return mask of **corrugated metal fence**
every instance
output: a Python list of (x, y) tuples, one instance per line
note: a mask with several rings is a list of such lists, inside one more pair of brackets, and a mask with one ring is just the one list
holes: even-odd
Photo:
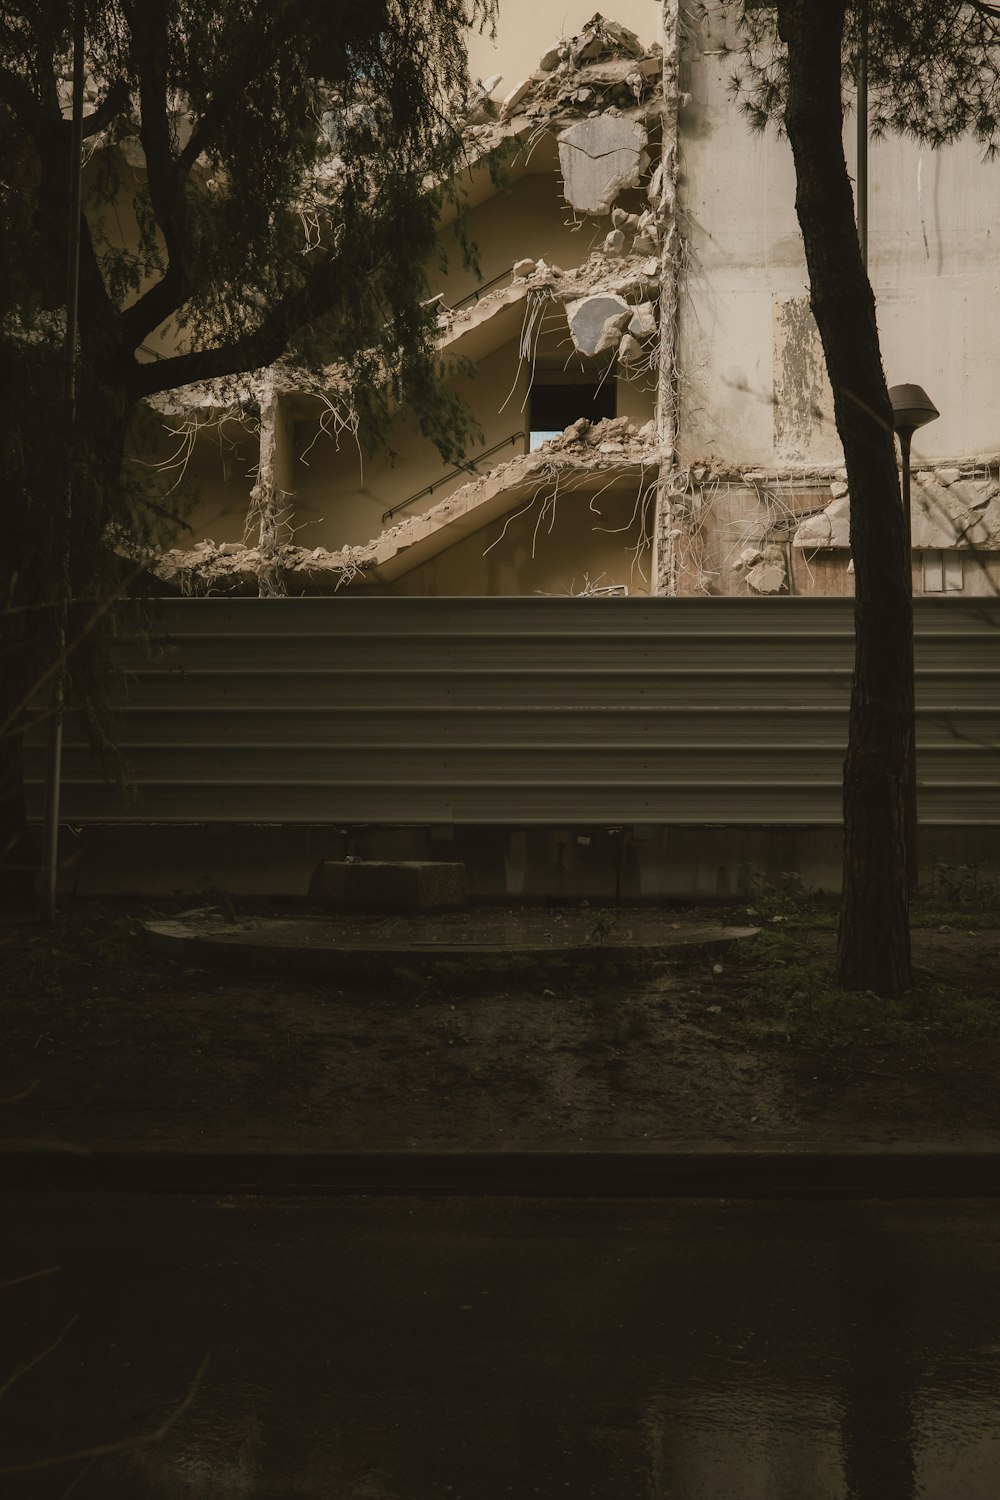
[[(67, 737), (62, 815), (67, 822), (459, 823), (837, 824), (853, 646), (851, 601), (840, 599), (309, 598), (165, 600), (161, 619), (171, 654), (155, 664), (131, 660), (119, 731), (142, 796), (127, 804), (106, 786), (72, 724)], [(922, 600), (916, 604), (920, 818), (935, 824), (1000, 824), (1000, 605), (988, 600)], [(31, 805), (40, 808), (42, 758), (35, 753), (29, 763)]]

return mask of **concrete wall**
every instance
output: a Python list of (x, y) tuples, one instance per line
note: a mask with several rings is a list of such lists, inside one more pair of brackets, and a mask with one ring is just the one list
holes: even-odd
[[(691, 262), (681, 312), (682, 451), (689, 459), (712, 455), (745, 465), (774, 466), (788, 460), (838, 460), (839, 450), (815, 327), (808, 312), (806, 271), (794, 206), (794, 176), (789, 145), (774, 135), (753, 136), (726, 90), (735, 64), (718, 50), (726, 39), (718, 25), (700, 28), (686, 50), (681, 83), (692, 97), (681, 113), (682, 199)], [(924, 385), (942, 416), (916, 435), (914, 461), (996, 452), (1000, 447), (1000, 411), (995, 398), (998, 355), (994, 333), (1000, 321), (1000, 279), (996, 274), (996, 246), (1000, 231), (1000, 163), (983, 164), (979, 147), (966, 142), (935, 153), (897, 138), (870, 148), (870, 267), (888, 381)], [(852, 120), (844, 133), (849, 170), (856, 170)], [(811, 419), (808, 407), (818, 400), (824, 419)]]

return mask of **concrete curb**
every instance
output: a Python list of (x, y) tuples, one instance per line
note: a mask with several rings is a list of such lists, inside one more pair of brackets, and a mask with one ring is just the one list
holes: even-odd
[(584, 944), (561, 942), (479, 943), (380, 941), (376, 944), (331, 941), (312, 944), (263, 940), (253, 931), (234, 933), (205, 933), (187, 927), (179, 920), (142, 923), (146, 942), (153, 951), (182, 962), (239, 964), (322, 973), (335, 969), (337, 975), (380, 973), (401, 965), (417, 969), (440, 962), (475, 964), (475, 960), (503, 958), (515, 963), (544, 965), (547, 961), (568, 961), (599, 969), (606, 965), (669, 958), (694, 962), (714, 957), (759, 934), (759, 927), (726, 928), (673, 942), (614, 941), (602, 944)]
[(667, 1151), (539, 1151), (445, 1152), (419, 1151), (321, 1152), (118, 1150), (41, 1147), (0, 1151), (0, 1190), (160, 1193), (510, 1196), (783, 1198), (834, 1197), (1000, 1197), (1000, 1149), (876, 1148), (846, 1152), (703, 1149)]

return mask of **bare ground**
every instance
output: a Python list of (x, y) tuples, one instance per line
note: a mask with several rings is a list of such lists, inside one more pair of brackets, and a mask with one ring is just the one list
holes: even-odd
[(766, 1003), (767, 977), (802, 961), (804, 993), (832, 959), (833, 933), (807, 930), (788, 936), (782, 959), (745, 946), (726, 956), (658, 961), (643, 971), (532, 964), (511, 975), (470, 962), (460, 973), (421, 975), (406, 967), (364, 984), (185, 964), (148, 952), (131, 911), (79, 907), (48, 933), (28, 924), (5, 927), (0, 945), (0, 1085), (7, 1143), (272, 1149), (465, 1148), (691, 1145), (844, 1147), (866, 1143), (1000, 1143), (1000, 993), (1000, 930), (915, 931), (914, 953), (926, 987), (945, 979), (971, 998), (971, 1021), (929, 1028), (919, 1006), (889, 1035), (863, 1013), (833, 1036)]

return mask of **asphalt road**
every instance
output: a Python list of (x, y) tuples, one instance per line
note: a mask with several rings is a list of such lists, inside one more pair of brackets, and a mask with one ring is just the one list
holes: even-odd
[(9, 1498), (70, 1496), (76, 1500), (322, 1497), (331, 1500), (786, 1500), (994, 1500), (1000, 1492), (1000, 1204), (994, 1201), (916, 1202), (195, 1197), (24, 1193), (0, 1194), (0, 1388), (0, 1493)]

